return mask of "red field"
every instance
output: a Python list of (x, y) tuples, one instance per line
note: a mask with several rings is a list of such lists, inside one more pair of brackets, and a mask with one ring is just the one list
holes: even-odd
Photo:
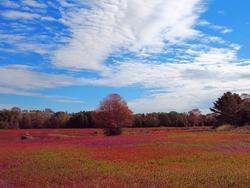
[[(0, 130), (0, 187), (33, 187), (140, 187), (250, 187), (250, 135), (248, 131), (220, 132), (213, 131), (206, 128), (186, 129), (180, 129), (153, 128), (149, 129), (126, 129), (122, 136), (108, 137), (104, 137), (101, 129), (78, 129), (4, 130)], [(29, 134), (34, 138), (31, 140), (19, 140), (23, 134)]]

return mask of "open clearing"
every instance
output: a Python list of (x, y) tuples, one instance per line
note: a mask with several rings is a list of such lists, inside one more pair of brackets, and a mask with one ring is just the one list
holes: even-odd
[[(0, 187), (74, 187), (191, 187), (248, 187), (250, 184), (250, 132), (242, 130), (240, 131), (213, 131), (208, 128), (179, 129), (163, 128), (153, 128), (135, 129), (131, 128), (124, 131), (122, 136), (104, 137), (101, 129), (63, 129), (11, 130), (0, 130)], [(28, 134), (34, 139), (28, 140), (19, 140), (23, 134)]]

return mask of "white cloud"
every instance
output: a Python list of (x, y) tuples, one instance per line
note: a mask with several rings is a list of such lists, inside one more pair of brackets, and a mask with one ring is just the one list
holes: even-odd
[[(0, 67), (0, 86), (8, 88), (7, 93), (17, 94), (25, 96), (41, 97), (40, 94), (34, 94), (33, 90), (38, 90), (46, 88), (64, 87), (74, 85), (88, 85), (103, 86), (124, 87), (132, 85), (140, 85), (147, 89), (149, 93), (140, 99), (128, 102), (135, 112), (159, 111), (176, 110), (181, 111), (199, 107), (204, 108), (225, 91), (250, 92), (249, 81), (249, 77), (250, 65), (248, 60), (243, 61), (237, 60), (237, 53), (239, 48), (233, 44), (231, 48), (208, 48), (207, 50), (195, 51), (195, 53), (189, 51), (194, 57), (189, 63), (153, 62), (149, 62), (129, 61), (117, 63), (111, 66), (109, 71), (101, 73), (101, 79), (79, 77), (75, 77), (63, 75), (43, 73), (26, 66), (17, 65)], [(15, 87), (19, 89), (17, 93)], [(67, 101), (67, 99), (59, 99), (61, 100)]]
[(0, 94), (11, 94), (21, 96), (26, 96), (40, 98), (45, 98), (53, 101), (67, 103), (84, 103), (83, 101), (75, 98), (70, 97), (58, 96), (42, 94), (36, 91), (40, 91), (46, 89), (60, 87), (78, 85), (86, 84), (88, 83), (85, 79), (62, 75), (56, 74), (51, 74), (40, 72), (29, 66), (21, 65), (11, 65), (5, 66), (0, 67)]
[(21, 5), (25, 7), (38, 8), (45, 8), (47, 7), (46, 4), (38, 2), (37, 0), (20, 0), (22, 1), (18, 0), (20, 1), (8, 0), (1, 0), (0, 5), (2, 5), (9, 8), (20, 8), (21, 6)]
[(61, 87), (66, 86), (79, 85), (84, 83), (84, 79), (77, 79), (73, 77), (61, 75), (44, 73), (33, 70), (31, 67), (23, 65), (13, 65), (9, 66), (4, 66), (0, 67), (0, 94), (10, 94), (20, 96), (25, 96), (39, 98), (43, 98), (47, 99), (51, 101), (63, 103), (84, 103), (82, 100), (70, 97), (52, 95), (48, 95), (37, 92), (43, 89), (50, 88)]
[[(200, 33), (193, 28), (200, 14), (203, 9), (201, 0), (157, 0), (153, 1), (149, 0), (109, 0), (111, 1), (102, 0), (100, 1), (88, 1), (81, 3), (78, 0), (76, 4), (66, 4), (68, 8), (67, 11), (62, 11), (62, 17), (61, 22), (70, 28), (72, 35), (68, 41), (68, 45), (60, 49), (56, 54), (54, 59), (57, 66), (74, 69), (89, 69), (101, 71), (104, 68), (103, 63), (108, 57), (114, 53), (119, 53), (119, 50), (126, 50), (137, 53), (141, 51), (154, 52), (160, 52), (167, 42), (175, 44), (198, 35)], [(87, 4), (92, 8), (81, 7)], [(62, 1), (64, 6), (66, 1)]]
[(15, 65), (11, 65), (13, 66), (4, 66), (0, 67), (0, 86), (15, 88), (27, 90), (34, 89), (55, 88), (55, 87), (70, 86), (76, 84), (76, 85), (79, 84), (79, 80), (78, 83), (76, 81), (73, 77), (63, 75), (55, 74), (50, 74), (37, 71), (34, 71), (31, 67), (27, 66)]
[(199, 56), (195, 59), (195, 62), (198, 64), (207, 65), (205, 66), (213, 65), (211, 66), (218, 65), (227, 65), (232, 62), (237, 60), (237, 59), (236, 55), (237, 51), (229, 49), (221, 48), (220, 49), (216, 48), (212, 48), (206, 53), (204, 53)]
[(97, 80), (92, 80), (92, 85), (102, 85), (119, 87), (138, 84), (150, 89), (148, 94), (141, 98), (129, 102), (130, 107), (136, 112), (169, 111), (169, 110), (186, 111), (192, 108), (208, 108), (216, 98), (220, 96), (224, 92), (228, 91), (239, 92), (250, 92), (249, 79), (250, 78), (249, 74), (250, 68), (249, 61), (239, 62), (236, 56), (238, 50), (234, 48), (222, 49), (212, 48), (205, 52), (201, 53), (191, 62), (186, 64), (168, 63), (160, 63), (126, 62), (115, 65), (117, 66), (113, 71), (103, 75), (103, 79)]
[(33, 91), (48, 88), (61, 87), (75, 85), (86, 85), (122, 87), (138, 84), (143, 86), (148, 89), (149, 93), (143, 97), (129, 102), (130, 107), (136, 112), (167, 111), (171, 110), (186, 111), (192, 108), (207, 108), (209, 104), (224, 92), (230, 90), (236, 92), (250, 92), (249, 79), (250, 66), (249, 61), (240, 61), (236, 59), (237, 49), (233, 48), (223, 49), (210, 48), (207, 52), (201, 52), (196, 55), (192, 62), (184, 64), (151, 62), (138, 62), (134, 61), (118, 63), (113, 66), (111, 71), (106, 72), (102, 74), (102, 78), (98, 79), (76, 77), (61, 75), (42, 73), (35, 70), (28, 66), (18, 65), (0, 67), (0, 93), (12, 94), (42, 98), (46, 98), (50, 100), (61, 102), (71, 101), (71, 103), (77, 103), (82, 101), (75, 99), (69, 99), (61, 97), (43, 95)]
[(23, 5), (24, 5), (36, 8), (46, 8), (46, 5), (44, 4), (42, 4), (38, 2), (35, 0), (22, 0)]
[(14, 107), (17, 107), (19, 105), (11, 104), (0, 104), (0, 109), (10, 109)]
[[(153, 112), (166, 112), (171, 111), (186, 112), (192, 109), (204, 107), (202, 104), (212, 103), (212, 99), (217, 97), (221, 94), (220, 92), (218, 96), (218, 92), (210, 91), (206, 92), (204, 91), (190, 92), (190, 90), (183, 89), (176, 92), (170, 92), (162, 93), (147, 95), (139, 99), (133, 100), (128, 103), (131, 108), (136, 112), (144, 113)], [(208, 94), (210, 97), (209, 99), (207, 96)], [(208, 107), (206, 106), (205, 106), (206, 109)]]
[(3, 87), (0, 86), (0, 94), (7, 94), (19, 96), (32, 97), (36, 98), (40, 98), (47, 99), (54, 102), (65, 103), (74, 103), (81, 104), (85, 103), (85, 102), (79, 99), (74, 98), (70, 97), (60, 96), (51, 95), (47, 95), (40, 93), (32, 91), (23, 90), (11, 88)]
[(6, 7), (13, 8), (19, 8), (20, 6), (16, 3), (10, 0), (2, 0), (0, 3), (0, 5), (2, 5)]
[(228, 28), (224, 28), (224, 30), (223, 28), (221, 32), (224, 34), (230, 33), (234, 31), (233, 30)]
[(214, 30), (216, 30), (223, 34), (227, 34), (233, 32), (233, 29), (229, 28), (224, 26), (218, 25), (213, 24), (205, 20), (200, 20), (202, 21), (199, 21), (198, 25), (201, 26), (205, 26), (210, 28)]
[[(9, 11), (4, 11), (0, 14), (4, 17), (8, 19), (15, 20), (19, 20), (17, 19), (23, 20), (27, 20), (25, 21), (29, 20), (38, 19), (43, 21), (56, 22), (58, 21), (54, 18), (49, 16), (43, 16), (39, 14), (29, 12), (25, 11), (21, 11), (11, 10)], [(31, 29), (27, 27), (26, 29)]]
[(32, 13), (20, 11), (11, 10), (13, 11), (6, 11), (1, 13), (2, 16), (9, 19), (24, 19), (28, 20), (40, 18), (40, 15)]

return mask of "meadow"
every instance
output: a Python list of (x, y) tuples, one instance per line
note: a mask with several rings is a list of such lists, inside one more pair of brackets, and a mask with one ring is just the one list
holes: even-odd
[[(0, 130), (0, 187), (6, 188), (19, 187), (52, 187), (145, 187), (240, 187), (250, 187), (250, 131), (245, 130), (229, 131), (216, 131), (206, 128), (199, 128), (135, 128), (125, 129), (122, 135), (116, 136), (104, 137), (102, 129), (45, 129), (23, 130)], [(20, 137), (25, 134), (29, 134), (33, 139), (27, 140), (21, 140)]]

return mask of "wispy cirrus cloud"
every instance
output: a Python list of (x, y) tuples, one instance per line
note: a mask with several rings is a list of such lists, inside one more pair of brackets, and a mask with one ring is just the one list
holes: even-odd
[(78, 81), (78, 85), (83, 84), (85, 80), (78, 79), (80, 80), (76, 81), (77, 79), (72, 77), (56, 74), (50, 74), (37, 71), (39, 70), (35, 70), (31, 67), (22, 65), (13, 65), (9, 66), (4, 66), (0, 67), (0, 94), (9, 94), (13, 95), (24, 96), (47, 99), (55, 102), (68, 103), (85, 103), (81, 100), (76, 98), (56, 95), (50, 95), (42, 94), (40, 90), (59, 87), (77, 85)]
[(203, 26), (205, 26), (210, 28), (214, 30), (216, 30), (223, 34), (227, 34), (232, 32), (234, 31), (230, 28), (224, 26), (218, 25), (213, 24), (205, 20), (201, 20), (198, 25)]
[(0, 67), (0, 86), (7, 87), (16, 88), (26, 90), (40, 89), (51, 88), (67, 86), (81, 84), (81, 80), (79, 79), (80, 80), (76, 82), (76, 78), (61, 74), (51, 74), (42, 72), (38, 70), (36, 70), (32, 67), (23, 65), (10, 65), (8, 66), (4, 66)]
[(84, 104), (85, 102), (83, 100), (71, 97), (56, 95), (48, 95), (33, 91), (22, 90), (13, 88), (1, 87), (0, 85), (0, 93), (3, 94), (4, 94), (28, 97), (38, 98), (47, 99), (50, 101), (61, 103), (70, 103), (75, 104), (73, 103), (80, 104)]

